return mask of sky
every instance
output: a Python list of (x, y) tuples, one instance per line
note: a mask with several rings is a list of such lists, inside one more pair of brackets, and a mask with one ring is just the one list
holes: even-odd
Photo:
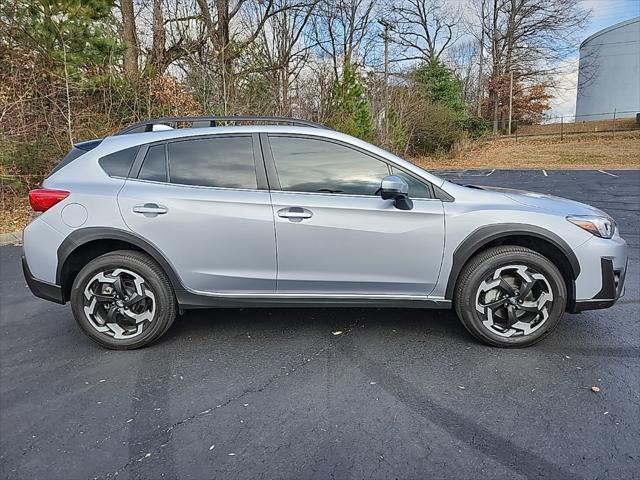
[(558, 79), (558, 87), (553, 91), (554, 97), (551, 102), (552, 109), (549, 113), (550, 116), (575, 116), (576, 93), (579, 59), (579, 43), (594, 33), (615, 24), (635, 17), (640, 16), (640, 0), (583, 0), (583, 6), (592, 11), (590, 20), (579, 42), (575, 46), (575, 52), (567, 61), (563, 70)]

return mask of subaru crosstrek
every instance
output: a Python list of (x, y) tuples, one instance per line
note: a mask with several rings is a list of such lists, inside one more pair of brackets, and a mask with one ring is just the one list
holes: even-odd
[(31, 207), (40, 214), (24, 230), (23, 268), (27, 282), (34, 295), (63, 304), (69, 301), (77, 323), (92, 340), (111, 349), (133, 349), (157, 340), (184, 309), (212, 307), (348, 306), (454, 308), (467, 331), (492, 346), (513, 347), (532, 345), (554, 329), (565, 312), (611, 307), (623, 292), (628, 250), (611, 216), (589, 205), (546, 195), (515, 190), (459, 185), (444, 180), (388, 152), (357, 139), (305, 121), (270, 117), (188, 117), (156, 119), (136, 124), (110, 137), (76, 144), (38, 189), (29, 192)]

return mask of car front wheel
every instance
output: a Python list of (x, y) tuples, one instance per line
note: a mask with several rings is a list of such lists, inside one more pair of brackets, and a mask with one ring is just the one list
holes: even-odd
[(565, 309), (567, 301), (567, 294), (565, 282), (557, 267), (547, 258), (532, 250), (517, 246), (499, 246), (480, 253), (467, 263), (460, 275), (454, 298), (454, 305), (459, 318), (467, 330), (480, 340), (492, 346), (507, 347), (522, 347), (531, 345), (539, 341), (556, 327)]

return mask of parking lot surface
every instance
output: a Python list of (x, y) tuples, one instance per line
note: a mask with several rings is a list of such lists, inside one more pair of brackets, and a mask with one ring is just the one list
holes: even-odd
[(128, 352), (107, 351), (90, 342), (76, 326), (69, 309), (32, 297), (20, 272), (20, 247), (0, 247), (0, 477), (9, 479), (162, 478), (206, 479), (275, 478), (305, 479), (414, 478), (418, 479), (535, 478), (558, 479), (640, 479), (640, 171), (495, 171), (441, 172), (456, 182), (514, 187), (563, 196), (595, 205), (615, 217), (631, 249), (625, 296), (612, 309), (565, 316), (556, 331), (539, 345), (519, 350), (496, 349), (477, 343), (463, 328), (451, 311), (384, 309), (279, 309), (191, 311), (179, 318), (160, 341), (147, 349)]

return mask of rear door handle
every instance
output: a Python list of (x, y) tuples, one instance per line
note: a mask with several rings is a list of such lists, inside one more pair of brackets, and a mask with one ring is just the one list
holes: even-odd
[(135, 205), (132, 210), (135, 213), (139, 213), (149, 217), (153, 217), (161, 214), (165, 214), (168, 212), (168, 208), (162, 205), (159, 205), (155, 203), (144, 203), (146, 204)]
[(277, 213), (280, 218), (286, 218), (293, 222), (300, 222), (305, 219), (311, 218), (314, 214), (309, 210), (305, 209), (301, 207), (289, 207), (280, 209)]

